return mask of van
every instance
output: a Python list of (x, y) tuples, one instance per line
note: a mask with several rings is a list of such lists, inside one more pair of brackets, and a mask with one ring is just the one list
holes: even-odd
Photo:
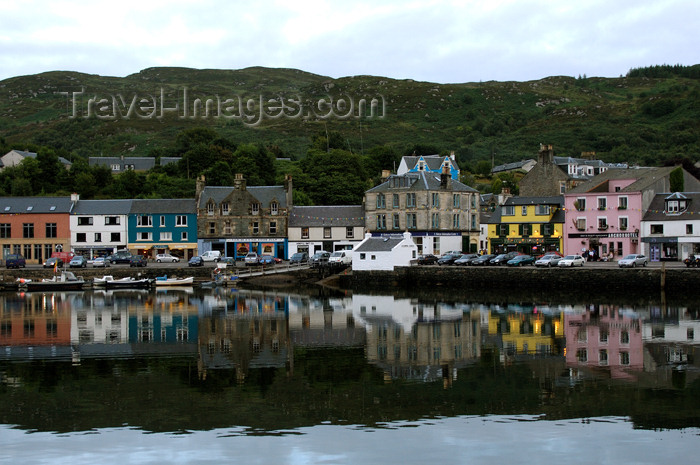
[(334, 265), (349, 265), (352, 263), (352, 259), (350, 251), (344, 250), (336, 251), (331, 254), (328, 260), (329, 264)]
[(26, 268), (26, 263), (25, 259), (22, 255), (16, 254), (8, 254), (5, 259), (5, 264), (8, 269), (13, 268), (21, 268), (19, 267)]
[(203, 260), (203, 261), (207, 262), (208, 261), (219, 262), (221, 259), (221, 252), (219, 251), (215, 251), (211, 250), (213, 251), (207, 251), (200, 255)]

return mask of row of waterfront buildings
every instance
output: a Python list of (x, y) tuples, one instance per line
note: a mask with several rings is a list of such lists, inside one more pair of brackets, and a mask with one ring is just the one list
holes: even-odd
[(453, 156), (406, 156), (396, 174), (385, 173), (381, 183), (367, 191), (362, 205), (322, 206), (293, 206), (292, 179), (288, 175), (281, 186), (247, 186), (243, 175), (236, 175), (233, 186), (207, 186), (205, 178), (198, 178), (195, 199), (80, 200), (76, 194), (69, 197), (0, 197), (0, 242), (3, 258), (12, 253), (22, 254), (30, 263), (41, 263), (55, 251), (71, 251), (91, 258), (124, 249), (150, 257), (167, 252), (186, 258), (216, 249), (226, 256), (240, 258), (251, 251), (286, 258), (297, 252), (332, 251), (362, 247), (374, 254), (389, 254), (406, 236), (414, 246), (412, 255), (453, 251), (498, 253), (515, 250), (535, 256), (550, 250), (566, 254), (593, 250), (600, 256), (618, 257), (630, 253), (644, 253), (653, 260), (680, 260), (700, 250), (700, 182), (681, 167), (621, 167), (606, 169), (589, 178), (572, 177), (552, 163), (551, 146), (540, 149), (540, 161), (520, 182), (521, 195), (480, 195), (478, 191), (458, 181), (459, 173)]

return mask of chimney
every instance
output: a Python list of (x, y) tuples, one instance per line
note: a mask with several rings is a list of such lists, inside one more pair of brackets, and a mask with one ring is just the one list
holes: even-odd
[(70, 197), (71, 202), (75, 202), (79, 201), (79, 194), (77, 193), (72, 193)]
[(205, 188), (206, 184), (205, 176), (203, 175), (202, 175), (197, 178), (196, 183), (196, 190), (195, 197), (199, 202), (199, 199), (204, 188)]
[(546, 145), (540, 144), (540, 147), (538, 155), (538, 163), (545, 165), (550, 165), (554, 163), (553, 156), (553, 149), (552, 145)]
[(503, 187), (501, 193), (504, 196), (510, 196), (510, 188), (507, 187)]
[(242, 173), (237, 173), (235, 174), (234, 185), (234, 189), (239, 190), (246, 190), (246, 182)]
[(446, 189), (448, 187), (450, 178), (451, 178), (449, 167), (445, 164), (443, 166), (440, 178), (440, 186), (442, 189)]
[(454, 163), (456, 160), (455, 155), (455, 151), (451, 151), (450, 154), (450, 158)]
[(594, 160), (596, 155), (596, 152), (594, 151), (590, 151), (586, 152), (581, 152), (581, 158), (588, 160)]
[(293, 189), (292, 174), (285, 174), (284, 185), (284, 191), (285, 189), (287, 208), (290, 210), (293, 205)]
[(391, 174), (391, 171), (389, 170), (382, 170), (381, 175), (381, 181), (382, 183), (387, 181), (389, 178)]

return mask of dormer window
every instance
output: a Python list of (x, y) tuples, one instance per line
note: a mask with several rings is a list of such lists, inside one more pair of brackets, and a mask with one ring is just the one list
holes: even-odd
[(669, 214), (679, 214), (686, 210), (687, 206), (687, 200), (668, 200), (666, 203), (666, 212)]
[(214, 215), (215, 211), (215, 205), (213, 202), (209, 202), (208, 204), (207, 202), (207, 215)]
[(272, 202), (270, 205), (271, 215), (278, 215), (279, 205), (277, 202)]
[(230, 210), (230, 204), (227, 202), (225, 202), (221, 204), (222, 215), (228, 215)]
[(252, 203), (251, 206), (251, 214), (254, 215), (258, 215), (260, 211), (260, 204), (258, 203)]

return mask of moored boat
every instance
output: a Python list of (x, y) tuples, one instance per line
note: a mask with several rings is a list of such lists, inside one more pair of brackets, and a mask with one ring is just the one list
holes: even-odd
[(150, 278), (138, 278), (128, 277), (116, 279), (111, 275), (106, 275), (101, 278), (93, 278), (93, 286), (105, 287), (107, 289), (124, 289), (147, 288), (151, 287), (153, 282)]
[(50, 291), (73, 290), (82, 290), (86, 283), (82, 277), (76, 277), (75, 274), (69, 271), (63, 271), (59, 274), (55, 274), (52, 278), (46, 278), (39, 281), (25, 280), (19, 284), (20, 288), (24, 288), (28, 291)]
[(194, 281), (194, 277), (180, 278), (168, 278), (166, 275), (161, 277), (156, 277), (155, 282), (156, 287), (175, 286), (191, 286)]

